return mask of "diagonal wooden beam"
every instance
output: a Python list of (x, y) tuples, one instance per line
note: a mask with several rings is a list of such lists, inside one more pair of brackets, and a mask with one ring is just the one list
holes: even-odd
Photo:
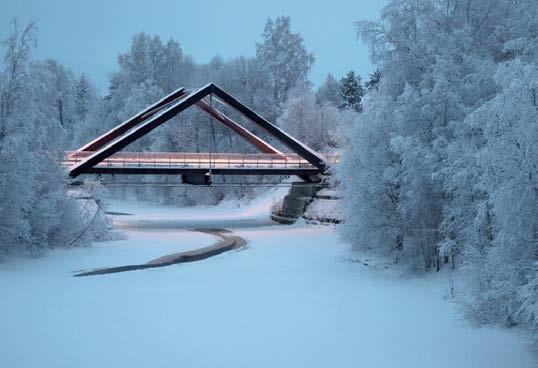
[(114, 140), (99, 149), (79, 163), (73, 166), (70, 170), (70, 176), (74, 178), (88, 170), (112, 155), (164, 123), (202, 99), (211, 92), (211, 83), (199, 89), (195, 90), (181, 98), (178, 102), (174, 102), (171, 106), (156, 114), (148, 120), (141, 122), (123, 135), (118, 137)]
[(242, 126), (220, 111), (211, 106), (204, 100), (197, 102), (196, 104), (199, 109), (208, 114), (243, 138), (249, 143), (255, 147), (263, 153), (282, 155), (283, 153)]
[(212, 83), (209, 86), (210, 92), (219, 97), (224, 103), (233, 108), (249, 120), (266, 131), (277, 139), (286, 146), (323, 172), (329, 167), (325, 158), (314, 150), (285, 132), (275, 125), (271, 123), (251, 109), (216, 85)]
[(78, 149), (77, 151), (95, 151), (111, 141), (117, 138), (143, 121), (158, 112), (168, 104), (186, 94), (186, 88), (179, 88), (163, 98), (125, 121), (97, 138)]
[[(199, 109), (212, 117), (225, 126), (233, 131), (253, 146), (263, 153), (282, 155), (283, 153), (259, 137), (254, 134), (232, 119), (202, 99), (198, 102), (196, 104)], [(184, 90), (184, 94), (188, 93), (188, 90)]]

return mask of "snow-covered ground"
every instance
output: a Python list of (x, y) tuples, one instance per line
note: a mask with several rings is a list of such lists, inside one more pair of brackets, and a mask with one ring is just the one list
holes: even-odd
[[(134, 214), (115, 217), (115, 221), (125, 228), (126, 240), (100, 243), (88, 248), (53, 251), (40, 259), (14, 259), (0, 266), (0, 367), (101, 367), (310, 367), (448, 367), (453, 368), (536, 367), (536, 363), (528, 349), (527, 341), (515, 331), (492, 328), (476, 328), (461, 320), (453, 305), (442, 299), (446, 276), (402, 277), (397, 272), (346, 261), (350, 256), (347, 246), (338, 241), (331, 227), (299, 224), (291, 226), (275, 225), (267, 219), (271, 199), (266, 198), (240, 209), (231, 202), (215, 208), (174, 208), (141, 203), (113, 202), (110, 210)], [(148, 261), (159, 256), (212, 244), (214, 237), (188, 230), (196, 227), (217, 227), (231, 229), (248, 240), (248, 249), (230, 252), (202, 261), (155, 269), (80, 278), (71, 277), (73, 271), (108, 266), (118, 266)]]

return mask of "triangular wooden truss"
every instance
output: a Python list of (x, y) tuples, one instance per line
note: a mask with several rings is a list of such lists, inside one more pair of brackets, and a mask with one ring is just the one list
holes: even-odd
[(89, 151), (93, 153), (71, 167), (69, 174), (74, 178), (94, 167), (125, 147), (174, 117), (181, 112), (194, 105), (224, 125), (229, 128), (263, 153), (277, 155), (282, 155), (281, 152), (239, 124), (204, 100), (209, 95), (243, 115), (248, 120), (267, 132), (298, 155), (303, 158), (322, 173), (327, 169), (327, 163), (324, 157), (306, 145), (291, 136), (278, 127), (268, 121), (213, 83), (209, 83), (202, 88), (191, 90), (180, 88), (94, 140), (83, 146), (78, 151)]

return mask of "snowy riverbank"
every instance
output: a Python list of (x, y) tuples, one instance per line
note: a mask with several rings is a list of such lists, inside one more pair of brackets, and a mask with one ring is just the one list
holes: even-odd
[[(272, 199), (267, 198), (241, 208), (230, 203), (214, 208), (176, 208), (133, 202), (112, 202), (110, 210), (133, 214), (114, 216), (115, 222), (124, 229), (127, 240), (100, 243), (88, 248), (53, 251), (40, 259), (16, 259), (0, 266), (0, 312), (3, 317), (0, 332), (0, 356), (5, 367), (309, 367), (489, 367), (536, 367), (536, 362), (527, 349), (526, 340), (516, 332), (492, 328), (474, 328), (460, 318), (453, 305), (441, 299), (447, 277), (439, 274), (420, 278), (403, 278), (392, 270), (376, 269), (344, 261), (351, 256), (347, 246), (339, 242), (331, 227), (299, 224), (288, 226), (274, 225), (267, 219)], [(248, 241), (248, 249), (229, 252), (198, 262), (155, 269), (81, 278), (72, 277), (73, 271), (147, 261), (163, 255), (205, 246), (214, 242), (212, 236), (187, 230), (194, 227), (215, 227), (231, 229)]]

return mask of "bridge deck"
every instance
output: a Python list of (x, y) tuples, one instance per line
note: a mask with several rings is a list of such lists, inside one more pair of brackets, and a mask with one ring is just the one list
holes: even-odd
[[(130, 174), (201, 175), (211, 172), (217, 175), (314, 175), (320, 174), (320, 170), (296, 154), (285, 154), (277, 155), (269, 154), (201, 153), (139, 152), (118, 152), (91, 168), (86, 169), (83, 173), (90, 174)], [(70, 167), (80, 162), (91, 155), (94, 151), (68, 152), (62, 163)], [(332, 155), (325, 155), (329, 161), (334, 162), (338, 161), (338, 156)]]

